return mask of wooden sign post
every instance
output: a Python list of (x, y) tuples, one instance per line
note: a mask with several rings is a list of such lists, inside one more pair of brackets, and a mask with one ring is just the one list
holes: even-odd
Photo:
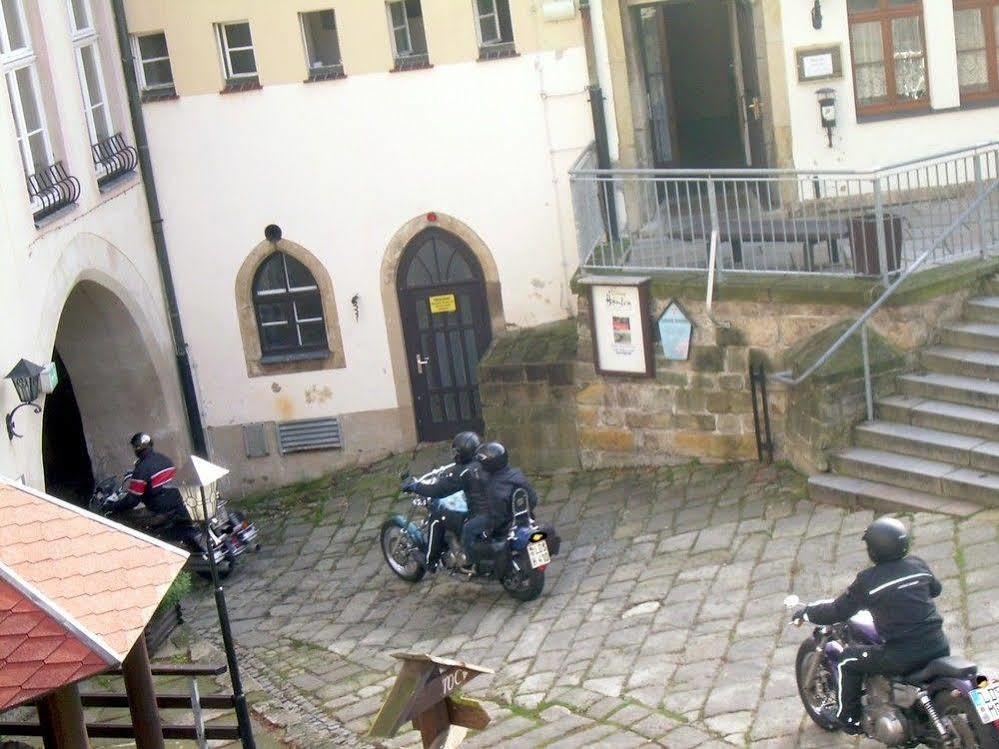
[(426, 654), (410, 653), (396, 653), (392, 656), (404, 662), (399, 675), (369, 733), (371, 737), (392, 738), (406, 722), (412, 721), (415, 729), (420, 730), (424, 748), (440, 749), (458, 746), (468, 729), (483, 730), (490, 722), (489, 716), (479, 703), (470, 699), (452, 696), (453, 692), (480, 674), (493, 674), (492, 669)]

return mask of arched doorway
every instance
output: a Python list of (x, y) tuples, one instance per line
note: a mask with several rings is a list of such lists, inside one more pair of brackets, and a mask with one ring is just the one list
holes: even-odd
[(53, 357), (60, 375), (60, 383), (55, 392), (45, 398), (43, 420), (43, 464), (47, 490), (69, 501), (86, 501), (86, 490), (95, 481), (129, 468), (134, 459), (128, 446), (128, 438), (136, 431), (149, 431), (165, 451), (178, 450), (177, 436), (160, 380), (139, 326), (122, 300), (107, 288), (94, 281), (80, 281), (66, 299), (56, 332)]
[(429, 228), (414, 236), (404, 250), (397, 274), (397, 288), (415, 411), (418, 438), (422, 441), (444, 440), (465, 429), (481, 431), (483, 427), (478, 389), (477, 368), (479, 360), (491, 341), (490, 317), (482, 269), (471, 250), (457, 237), (440, 229)]

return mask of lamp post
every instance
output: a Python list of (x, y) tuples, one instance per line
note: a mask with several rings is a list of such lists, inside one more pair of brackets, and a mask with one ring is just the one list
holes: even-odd
[(26, 406), (31, 406), (36, 414), (41, 413), (42, 407), (33, 401), (37, 399), (39, 392), (39, 378), (43, 370), (42, 367), (22, 358), (4, 378), (12, 380), (20, 401), (19, 405), (6, 415), (6, 425), (9, 441), (23, 436), (16, 432), (14, 425), (14, 415), (20, 409)]

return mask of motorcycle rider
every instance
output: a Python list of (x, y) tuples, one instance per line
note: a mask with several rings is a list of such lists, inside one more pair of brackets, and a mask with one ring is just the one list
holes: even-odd
[(155, 526), (172, 526), (171, 533), (197, 550), (202, 550), (199, 533), (193, 523), (179, 490), (171, 484), (176, 474), (176, 468), (170, 459), (154, 450), (151, 435), (140, 431), (131, 437), (130, 444), (137, 458), (128, 484), (128, 493), (112, 505), (111, 509), (115, 512), (129, 511), (142, 503), (156, 516)]
[[(488, 442), (479, 448), (474, 456), (479, 468), (476, 474), (477, 484), (473, 486), (469, 494), (469, 515), (462, 531), (461, 542), (471, 567), (481, 560), (485, 550), (489, 548), (489, 539), (496, 528), (504, 526), (512, 521), (510, 503), (514, 490), (521, 488), (527, 491), (531, 510), (537, 506), (538, 498), (534, 488), (520, 470), (509, 465), (509, 456), (505, 447), (497, 442)], [(473, 495), (475, 500), (473, 509)]]
[[(473, 431), (465, 431), (456, 435), (451, 444), (454, 460), (453, 464), (444, 467), (442, 471), (433, 477), (423, 481), (410, 477), (405, 480), (402, 487), (404, 491), (409, 491), (429, 498), (440, 499), (464, 490), (468, 499), (470, 493), (480, 492), (481, 479), (474, 464), (476, 452), (482, 443), (481, 437)], [(436, 507), (431, 509), (434, 516), (430, 523), (427, 554), (427, 567), (431, 570), (435, 569), (441, 552), (445, 528), (443, 513)]]
[(873, 566), (860, 572), (846, 591), (833, 601), (813, 603), (798, 609), (791, 619), (796, 623), (807, 622), (823, 625), (845, 621), (862, 609), (870, 610), (878, 632), (884, 640), (884, 646), (849, 646), (842, 654), (838, 668), (838, 707), (827, 707), (822, 710), (823, 717), (832, 725), (849, 734), (861, 734), (861, 693), (864, 674), (900, 675), (914, 672), (933, 660), (950, 654), (949, 643), (942, 629), (943, 621), (933, 601), (941, 592), (941, 585), (924, 561), (908, 554), (910, 546), (909, 536), (903, 523), (894, 518), (882, 517), (870, 524), (862, 536)]

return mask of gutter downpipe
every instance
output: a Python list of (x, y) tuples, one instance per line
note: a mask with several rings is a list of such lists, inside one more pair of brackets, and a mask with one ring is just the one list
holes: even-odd
[(195, 454), (208, 459), (207, 446), (187, 344), (184, 336), (163, 228), (163, 222), (156, 189), (144, 120), (129, 37), (123, 0), (111, 0), (119, 50), (121, 58), (131, 120), (149, 215), (157, 260), (163, 286), (169, 321), (173, 338), (177, 365), (189, 434)]

